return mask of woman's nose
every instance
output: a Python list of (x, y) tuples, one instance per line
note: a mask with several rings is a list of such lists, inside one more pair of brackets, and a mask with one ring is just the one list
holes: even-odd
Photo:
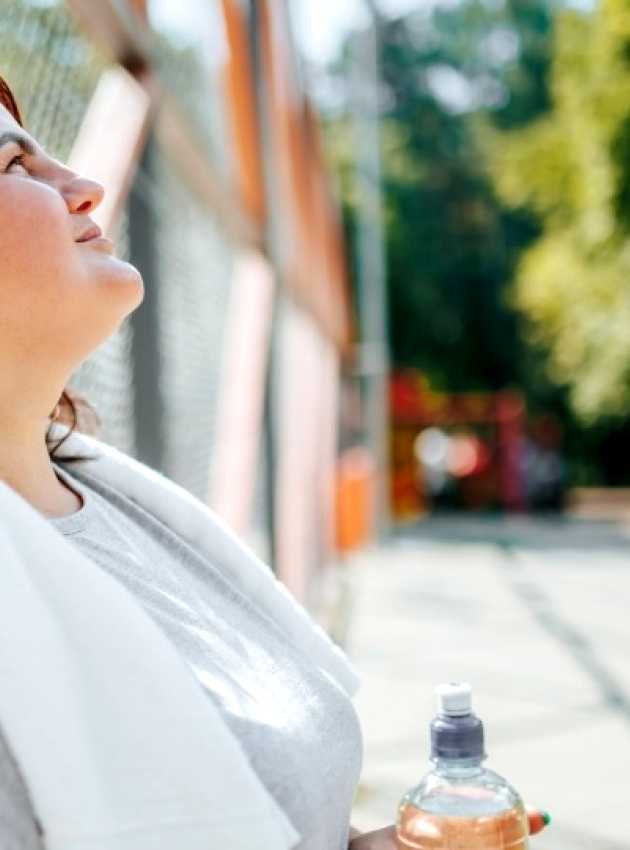
[(64, 193), (68, 207), (71, 213), (87, 213), (93, 211), (101, 202), (105, 193), (104, 187), (96, 181), (86, 178), (80, 177), (76, 177), (65, 186)]

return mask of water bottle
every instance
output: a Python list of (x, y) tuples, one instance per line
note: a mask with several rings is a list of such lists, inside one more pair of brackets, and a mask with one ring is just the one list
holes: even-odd
[(482, 722), (472, 711), (471, 686), (464, 682), (451, 682), (437, 686), (438, 712), (430, 724), (431, 757), (434, 767), (419, 783), (404, 794), (399, 804), (396, 823), (397, 838), (400, 849), (427, 850), (528, 850), (530, 829), (528, 813), (519, 793), (501, 776), (481, 765), (487, 757), (484, 748), (484, 730)]

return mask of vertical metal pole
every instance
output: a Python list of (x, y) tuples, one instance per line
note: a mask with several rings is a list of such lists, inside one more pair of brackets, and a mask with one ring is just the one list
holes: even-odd
[(381, 190), (381, 161), (379, 116), (379, 62), (378, 17), (371, 2), (366, 2), (373, 22), (371, 26), (352, 35), (351, 89), (351, 107), (357, 155), (355, 175), (358, 201), (357, 210), (357, 255), (359, 324), (360, 332), (359, 367), (363, 388), (366, 443), (373, 456), (376, 468), (376, 532), (380, 539), (386, 534), (390, 525), (389, 494), (389, 415), (388, 392), (389, 359), (388, 352), (384, 233)]
[[(265, 481), (264, 485), (268, 544), (268, 560), (272, 570), (277, 571), (276, 508), (277, 489), (276, 484), (277, 458), (276, 397), (276, 343), (278, 323), (277, 310), (278, 296), (276, 288), (272, 299), (267, 366), (264, 394), (263, 433), (265, 462), (264, 467)], [(266, 80), (261, 41), (261, 16), (257, 0), (249, 0), (249, 28), (251, 59), (255, 89), (255, 97), (266, 212), (264, 230), (264, 241), (267, 255), (273, 263), (275, 254), (274, 247), (275, 243), (272, 231), (274, 222), (271, 170), (271, 146), (266, 104)]]
[[(143, 278), (145, 293), (142, 305), (131, 315), (132, 331), (132, 353), (134, 388), (134, 411), (135, 443), (138, 459), (160, 471), (164, 471), (165, 445), (163, 429), (164, 405), (160, 393), (160, 364), (158, 292), (159, 285), (158, 266), (156, 251), (156, 215), (146, 194), (140, 188), (137, 179), (131, 190), (129, 198), (129, 240), (130, 262), (140, 270)], [(140, 175), (145, 185), (151, 185), (151, 177), (154, 170), (154, 142), (150, 133), (140, 163)]]

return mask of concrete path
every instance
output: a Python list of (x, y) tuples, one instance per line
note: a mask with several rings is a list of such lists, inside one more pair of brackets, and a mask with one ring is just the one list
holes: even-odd
[(531, 839), (534, 850), (624, 850), (630, 849), (630, 530), (605, 522), (509, 520), (502, 521), (436, 519), (398, 535), (387, 547), (361, 554), (345, 567), (345, 591), (338, 606), (346, 618), (336, 620), (337, 638), (361, 672), (364, 681), (355, 701), (364, 733), (364, 765), (351, 820), (364, 831), (394, 823), (398, 799), (430, 768), (428, 726), (435, 709), (434, 685), (448, 680), (465, 680), (472, 684), (475, 709), (485, 723), (487, 766), (508, 778), (527, 802), (548, 809), (554, 821), (542, 834)]

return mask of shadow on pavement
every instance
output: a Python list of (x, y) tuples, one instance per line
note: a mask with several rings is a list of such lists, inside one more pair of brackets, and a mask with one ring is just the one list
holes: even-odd
[(416, 546), (424, 540), (434, 543), (473, 543), (517, 546), (522, 549), (541, 550), (557, 549), (608, 550), (630, 551), (630, 526), (615, 521), (582, 519), (559, 514), (525, 516), (475, 513), (475, 514), (461, 513), (434, 513), (415, 523), (402, 526), (391, 533), (389, 542), (394, 545), (410, 544)]

